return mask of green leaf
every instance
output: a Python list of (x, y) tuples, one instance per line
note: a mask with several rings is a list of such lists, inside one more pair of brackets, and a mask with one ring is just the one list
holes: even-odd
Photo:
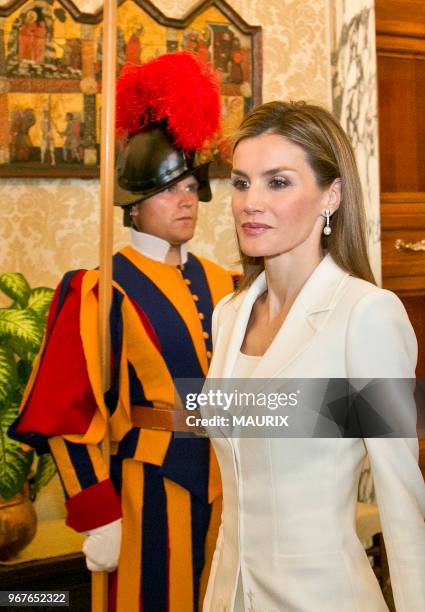
[(35, 475), (30, 481), (30, 490), (31, 498), (34, 498), (42, 487), (48, 484), (56, 472), (56, 467), (53, 459), (50, 454), (43, 454), (39, 458)]
[(34, 353), (38, 351), (42, 339), (44, 328), (43, 321), (30, 309), (21, 310), (13, 309), (0, 309), (0, 338), (5, 339), (7, 343), (22, 359), (28, 359), (28, 353)]
[(26, 307), (30, 293), (30, 288), (24, 276), (19, 273), (5, 273), (0, 276), (0, 289), (9, 297), (14, 301), (18, 303), (20, 307)]
[(0, 497), (8, 500), (21, 490), (22, 487), (27, 480), (33, 460), (33, 452), (27, 452), (23, 451), (19, 443), (10, 439), (7, 435), (7, 430), (17, 416), (18, 408), (18, 404), (10, 404), (6, 409), (2, 411), (0, 418)]
[(10, 347), (0, 344), (0, 402), (4, 403), (9, 399), (16, 388), (18, 381), (17, 371), (15, 359), (12, 351)]
[(32, 370), (32, 366), (29, 361), (19, 360), (16, 365), (17, 369), (18, 383), (16, 389), (23, 391), (25, 387), (30, 375)]
[(37, 287), (31, 291), (28, 302), (27, 306), (33, 310), (37, 314), (44, 319), (46, 315), (50, 305), (54, 292), (52, 289), (44, 287)]
[(39, 351), (26, 351), (22, 346), (19, 340), (11, 340), (10, 345), (13, 351), (24, 361), (28, 364), (31, 369), (32, 365)]

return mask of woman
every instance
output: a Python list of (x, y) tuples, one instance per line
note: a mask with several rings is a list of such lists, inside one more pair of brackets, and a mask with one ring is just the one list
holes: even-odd
[[(402, 304), (394, 294), (376, 287), (367, 256), (364, 213), (359, 178), (349, 141), (336, 120), (322, 108), (302, 103), (271, 102), (254, 109), (243, 121), (234, 143), (232, 180), (233, 190), (232, 205), (245, 275), (244, 284), (235, 296), (222, 300), (215, 310), (213, 323), (215, 347), (209, 378), (407, 379), (414, 377), (417, 354), (416, 338)], [(422, 612), (425, 608), (425, 488), (417, 462), (418, 447), (416, 438), (295, 438), (213, 439), (222, 475), (224, 495), (223, 519), (203, 612), (381, 612), (388, 609), (354, 527), (358, 480), (366, 451), (371, 463), (391, 573), (397, 612)]]

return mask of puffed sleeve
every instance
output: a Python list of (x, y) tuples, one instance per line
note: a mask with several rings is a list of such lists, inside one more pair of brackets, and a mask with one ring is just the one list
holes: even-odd
[[(415, 437), (364, 438), (371, 465), (389, 564), (397, 612), (422, 612), (425, 608), (425, 486), (418, 464), (418, 442)], [(398, 410), (401, 421), (411, 421), (417, 417), (412, 394), (407, 395), (405, 383), (409, 385), (414, 377), (417, 357), (417, 344), (414, 332), (402, 303), (392, 292), (377, 289), (362, 298), (353, 310), (348, 327), (346, 350), (347, 367), (350, 378), (367, 380), (376, 379), (385, 379), (394, 392), (389, 398), (388, 405)]]
[(19, 415), (9, 432), (12, 437), (35, 449), (39, 453), (50, 452), (54, 459), (66, 494), (67, 524), (78, 531), (84, 531), (113, 521), (121, 516), (120, 502), (109, 475), (108, 468), (98, 445), (104, 437), (108, 418), (100, 375), (100, 359), (97, 334), (97, 286), (98, 274), (94, 271), (79, 271), (74, 273), (67, 273), (57, 290), (50, 311), (45, 340), (24, 394)]

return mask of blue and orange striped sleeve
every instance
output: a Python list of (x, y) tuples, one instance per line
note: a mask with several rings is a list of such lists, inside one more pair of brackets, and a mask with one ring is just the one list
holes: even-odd
[(66, 503), (67, 513), (66, 524), (78, 531), (85, 531), (113, 521), (121, 517), (121, 508), (118, 496), (114, 489), (108, 470), (100, 449), (97, 445), (86, 445), (69, 442), (59, 435), (49, 439), (49, 447), (56, 464), (66, 496)]

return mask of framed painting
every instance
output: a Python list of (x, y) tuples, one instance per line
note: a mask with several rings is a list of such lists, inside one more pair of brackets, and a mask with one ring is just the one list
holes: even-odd
[[(79, 11), (70, 0), (16, 0), (0, 8), (0, 119), (3, 127), (0, 133), (0, 177), (98, 177), (99, 168), (102, 62), (102, 11), (90, 15)], [(262, 62), (261, 57), (261, 27), (248, 25), (224, 0), (203, 0), (181, 19), (168, 18), (148, 0), (120, 0), (117, 12), (117, 75), (125, 64), (141, 64), (164, 53), (182, 50), (192, 51), (200, 59), (211, 64), (220, 76), (222, 104), (222, 133), (206, 143), (200, 157), (213, 159), (211, 176), (227, 176), (230, 159), (229, 135), (238, 124), (246, 112), (261, 101)]]

